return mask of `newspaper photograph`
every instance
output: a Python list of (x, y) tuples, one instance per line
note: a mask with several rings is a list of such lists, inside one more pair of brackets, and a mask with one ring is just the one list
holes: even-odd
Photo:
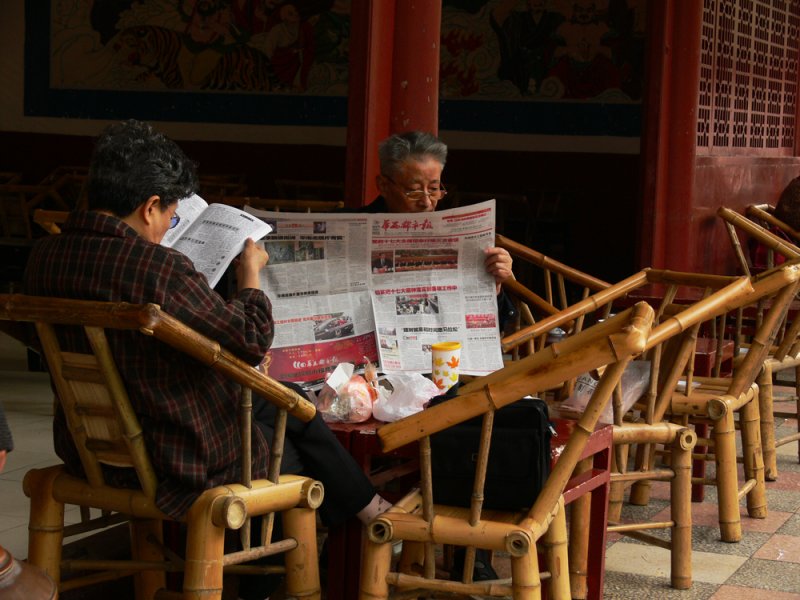
[(274, 230), (262, 241), (270, 258), (261, 275), (261, 287), (272, 301), (276, 335), (268, 357), (268, 373), (274, 378), (305, 383), (317, 382), (342, 361), (361, 366), (367, 360), (378, 363), (382, 371), (410, 371), (426, 373), (431, 371), (431, 344), (438, 341), (459, 341), (462, 345), (462, 374), (484, 374), (502, 367), (494, 281), (483, 266), (485, 248), (494, 246), (494, 201), (433, 213), (406, 214), (318, 213), (293, 213), (264, 211), (246, 207), (247, 212), (265, 221)]

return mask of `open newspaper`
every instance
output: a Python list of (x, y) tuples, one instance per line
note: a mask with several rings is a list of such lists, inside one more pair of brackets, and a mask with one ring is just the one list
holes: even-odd
[(246, 207), (247, 211), (267, 221), (275, 231), (263, 241), (271, 259), (261, 275), (262, 288), (272, 300), (276, 334), (268, 357), (271, 377), (299, 382), (317, 381), (341, 362), (364, 363), (364, 357), (379, 362), (383, 372), (431, 372), (431, 345), (438, 341), (459, 341), (462, 345), (460, 373), (482, 375), (503, 367), (494, 280), (484, 269), (484, 249), (494, 245), (495, 204), (493, 200), (479, 204), (432, 213), (390, 214), (287, 213), (262, 211)]
[(206, 276), (212, 289), (216, 285), (234, 258), (240, 254), (248, 237), (258, 241), (271, 231), (271, 227), (262, 220), (238, 208), (222, 204), (209, 204), (197, 194), (179, 201), (176, 213), (180, 216), (180, 221), (175, 228), (168, 230), (161, 243), (183, 253), (193, 261), (195, 268)]

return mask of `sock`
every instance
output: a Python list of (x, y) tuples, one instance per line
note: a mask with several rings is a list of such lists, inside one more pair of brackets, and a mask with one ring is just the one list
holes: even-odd
[(375, 518), (393, 506), (392, 504), (377, 494), (375, 494), (369, 503), (361, 510), (356, 515), (363, 524), (367, 524)]

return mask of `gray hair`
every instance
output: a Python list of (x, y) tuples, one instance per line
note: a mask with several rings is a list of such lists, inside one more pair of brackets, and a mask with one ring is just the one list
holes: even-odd
[(380, 170), (383, 175), (394, 176), (398, 171), (401, 165), (410, 159), (417, 160), (422, 160), (428, 156), (445, 166), (447, 155), (447, 146), (433, 134), (420, 131), (413, 131), (393, 135), (382, 141), (379, 145)]

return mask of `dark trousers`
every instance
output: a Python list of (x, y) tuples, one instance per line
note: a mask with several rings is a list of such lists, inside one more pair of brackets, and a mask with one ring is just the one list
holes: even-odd
[[(330, 527), (340, 524), (352, 517), (369, 503), (376, 491), (367, 477), (348, 451), (343, 447), (318, 413), (310, 422), (304, 423), (292, 415), (288, 415), (281, 474), (301, 474), (320, 481), (324, 487), (324, 501), (318, 512), (324, 524)], [(271, 445), (274, 434), (274, 421), (277, 410), (275, 406), (262, 398), (253, 396), (253, 421), (262, 431)], [(305, 394), (300, 386), (287, 382), (280, 382), (301, 395)]]

